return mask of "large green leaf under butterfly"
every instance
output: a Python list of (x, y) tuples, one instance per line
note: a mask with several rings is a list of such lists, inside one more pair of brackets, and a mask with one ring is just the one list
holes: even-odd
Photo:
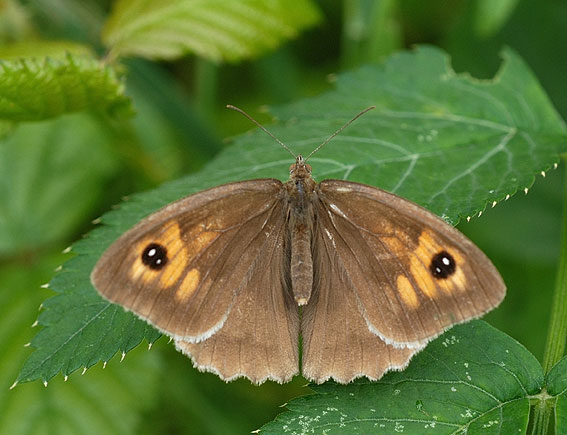
[[(526, 433), (531, 398), (535, 399), (544, 385), (543, 369), (534, 356), (515, 340), (481, 321), (474, 321), (469, 324), (456, 326), (433, 342), (415, 358), (407, 370), (400, 373), (393, 373), (374, 383), (361, 380), (346, 386), (339, 386), (331, 383), (313, 387), (315, 394), (297, 398), (285, 406), (289, 409), (261, 429), (261, 433), (272, 434), (293, 433), (297, 434), (310, 433), (342, 434), (369, 433), (394, 434), (398, 433), (421, 434), (503, 434)], [(561, 426), (561, 434), (567, 427)]]
[[(535, 78), (519, 57), (510, 51), (505, 52), (503, 65), (494, 80), (480, 81), (452, 72), (448, 57), (439, 50), (423, 46), (414, 51), (395, 55), (382, 65), (368, 66), (338, 77), (336, 88), (324, 95), (272, 110), (281, 121), (269, 128), (295, 152), (307, 154), (326, 137), (363, 108), (376, 104), (377, 109), (364, 116), (310, 159), (315, 179), (336, 178), (358, 181), (393, 191), (428, 208), (451, 222), (477, 213), (486, 207), (532, 185), (536, 175), (553, 167), (558, 160), (558, 153), (567, 150), (567, 136), (565, 126)], [(145, 338), (151, 342), (158, 337), (156, 331), (123, 310), (102, 300), (89, 283), (89, 274), (102, 253), (118, 236), (145, 216), (172, 201), (202, 189), (237, 180), (266, 177), (287, 178), (291, 157), (262, 132), (254, 132), (240, 137), (201, 172), (169, 183), (153, 191), (133, 196), (131, 200), (102, 218), (103, 225), (73, 247), (76, 256), (66, 263), (49, 285), (58, 295), (46, 301), (38, 323), (44, 327), (32, 342), (33, 352), (20, 373), (19, 381), (48, 380), (60, 372), (64, 374), (107, 360), (117, 352), (127, 352)]]

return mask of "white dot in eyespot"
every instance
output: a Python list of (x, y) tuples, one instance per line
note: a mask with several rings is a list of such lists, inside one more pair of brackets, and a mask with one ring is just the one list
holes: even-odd
[[(148, 257), (153, 257), (157, 252), (155, 248), (153, 248), (149, 250), (147, 254)], [(157, 261), (160, 262), (160, 260)]]
[(449, 258), (445, 257), (443, 257), (442, 261), (444, 265), (449, 266), (450, 264), (451, 263)]
[(155, 265), (158, 265), (162, 263), (162, 259), (160, 259), (158, 258), (155, 263), (157, 264)]

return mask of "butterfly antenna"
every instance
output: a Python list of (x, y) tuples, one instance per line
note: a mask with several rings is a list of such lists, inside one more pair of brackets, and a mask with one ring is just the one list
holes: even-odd
[(325, 145), (336, 136), (339, 134), (356, 120), (363, 115), (369, 111), (376, 108), (376, 106), (370, 106), (360, 112), (331, 135), (322, 143), (309, 154), (304, 160), (306, 161), (321, 148)]
[(280, 140), (276, 137), (262, 125), (243, 110), (235, 106), (229, 104), (229, 105), (225, 106), (230, 109), (234, 110), (240, 113), (246, 117), (255, 124), (261, 129), (278, 143), (286, 150), (296, 159), (296, 155)]

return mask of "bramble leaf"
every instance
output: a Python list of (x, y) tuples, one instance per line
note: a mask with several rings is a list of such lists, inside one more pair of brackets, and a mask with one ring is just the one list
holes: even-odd
[(261, 433), (318, 433), (335, 434), (356, 433), (464, 434), (468, 433), (497, 434), (526, 433), (531, 395), (540, 391), (543, 385), (543, 371), (540, 364), (530, 352), (510, 337), (481, 321), (473, 321), (468, 324), (456, 326), (435, 340), (416, 356), (406, 371), (390, 373), (377, 382), (359, 380), (347, 385), (327, 384), (310, 386), (316, 394), (295, 398), (285, 406), (289, 409), (261, 428)]
[(0, 119), (11, 121), (37, 121), (55, 117), (67, 113), (83, 110), (97, 110), (105, 112), (112, 116), (117, 115), (129, 115), (132, 111), (130, 100), (124, 93), (124, 87), (112, 67), (106, 66), (96, 59), (80, 55), (68, 54), (62, 58), (30, 58), (11, 61), (7, 60), (0, 61)]
[(142, 0), (122, 0), (117, 3), (113, 12), (109, 18), (103, 33), (104, 42), (110, 49), (111, 57), (138, 56), (154, 59), (174, 59), (188, 53), (194, 53), (202, 57), (215, 61), (237, 61), (256, 56), (279, 45), (285, 40), (296, 36), (301, 30), (314, 24), (319, 18), (319, 14), (314, 4), (309, 0), (296, 0), (292, 4), (284, 0), (241, 0), (228, 2), (220, 0), (164, 0), (157, 2), (149, 2)]
[(40, 383), (20, 385), (13, 385), (17, 373), (28, 352), (24, 344), (29, 341), (34, 331), (30, 326), (34, 322), (38, 306), (49, 291), (38, 288), (51, 274), (53, 269), (62, 259), (63, 255), (44, 254), (41, 260), (21, 265), (3, 263), (0, 267), (0, 365), (0, 434), (23, 435), (46, 433), (114, 434), (118, 435), (139, 433), (142, 416), (157, 399), (160, 371), (159, 353), (139, 348), (122, 363), (116, 358), (103, 368), (102, 364), (82, 374), (77, 373), (66, 381), (58, 378), (45, 387)]

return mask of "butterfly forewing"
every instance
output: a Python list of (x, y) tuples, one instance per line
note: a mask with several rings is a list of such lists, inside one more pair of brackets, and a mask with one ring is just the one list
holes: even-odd
[(325, 216), (320, 227), (321, 236), (333, 244), (338, 262), (342, 267), (345, 281), (351, 285), (361, 313), (371, 331), (386, 341), (397, 346), (419, 347), (454, 324), (478, 317), (499, 304), (505, 293), (505, 286), (500, 276), (488, 258), (471, 242), (459, 232), (428, 211), (408, 201), (379, 189), (355, 183), (337, 180), (325, 180), (319, 184), (317, 214)]
[(267, 179), (241, 182), (217, 187), (185, 198), (168, 206), (153, 214), (119, 238), (102, 256), (91, 275), (92, 282), (102, 295), (134, 312), (168, 334), (186, 341), (197, 341), (206, 338), (222, 327), (239, 293), (248, 283), (250, 275), (263, 255), (271, 237), (276, 237), (283, 223), (281, 212), (275, 216), (274, 210), (279, 203), (282, 185), (278, 180)]

